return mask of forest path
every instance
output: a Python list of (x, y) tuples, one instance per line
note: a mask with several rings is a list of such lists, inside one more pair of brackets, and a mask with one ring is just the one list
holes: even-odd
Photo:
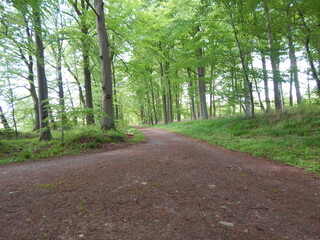
[(147, 142), (114, 151), (71, 156), (17, 164), (12, 164), (0, 166), (0, 239), (7, 240), (12, 239), (90, 239), (94, 240), (115, 239), (146, 239), (150, 240), (167, 239), (213, 239), (217, 240), (244, 239), (258, 239), (278, 240), (283, 239), (320, 240), (320, 177), (315, 175), (270, 161), (227, 150), (176, 134), (162, 130), (149, 128), (140, 128), (147, 138)]

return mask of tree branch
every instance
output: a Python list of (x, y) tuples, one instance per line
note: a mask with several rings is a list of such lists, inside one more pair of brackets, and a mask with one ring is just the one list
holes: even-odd
[[(92, 6), (88, 0), (85, 0), (86, 2), (94, 12), (95, 14), (98, 18), (99, 19), (100, 18), (94, 7)], [(102, 3), (103, 5), (103, 2)]]

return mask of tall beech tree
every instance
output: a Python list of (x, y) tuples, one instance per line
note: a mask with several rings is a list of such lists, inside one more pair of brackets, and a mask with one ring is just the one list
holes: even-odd
[(85, 93), (85, 101), (86, 107), (88, 111), (86, 115), (86, 122), (88, 126), (95, 123), (93, 111), (93, 106), (92, 87), (92, 83), (90, 67), (89, 40), (90, 39), (89, 32), (89, 28), (88, 23), (86, 17), (88, 11), (90, 7), (88, 3), (84, 0), (80, 0), (80, 3), (78, 3), (78, 0), (69, 0), (79, 18), (77, 22), (80, 28), (82, 34), (80, 38), (83, 64), (84, 85)]
[(115, 128), (114, 118), (113, 101), (112, 95), (113, 95), (112, 87), (111, 56), (110, 58), (109, 42), (107, 33), (105, 25), (104, 11), (103, 2), (102, 0), (94, 0), (94, 6), (96, 17), (97, 34), (98, 38), (100, 53), (101, 62), (102, 84), (102, 110), (105, 115), (102, 117), (101, 124), (101, 128), (105, 130)]
[(295, 89), (297, 102), (299, 105), (302, 101), (302, 98), (300, 90), (300, 86), (298, 74), (298, 68), (294, 38), (293, 25), (294, 17), (295, 19), (292, 8), (288, 3), (286, 10), (288, 21), (288, 26), (287, 24), (288, 32), (287, 37), (289, 49), (290, 68), (291, 82), (292, 83), (293, 82), (295, 86)]
[(280, 111), (282, 110), (282, 106), (280, 92), (280, 86), (281, 78), (279, 68), (279, 50), (276, 48), (275, 37), (272, 27), (270, 16), (270, 12), (268, 4), (266, 0), (263, 0), (263, 5), (265, 17), (265, 21), (267, 30), (267, 34), (269, 43), (269, 51), (272, 69), (273, 77), (274, 97), (274, 99), (276, 111)]
[(40, 7), (41, 1), (34, 1), (32, 4), (32, 11), (34, 27), (35, 36), (36, 50), (36, 55), (37, 59), (36, 63), (37, 67), (38, 89), (39, 103), (40, 127), (40, 140), (49, 140), (52, 138), (50, 129), (49, 124), (49, 106), (48, 89), (45, 68), (44, 49), (42, 36), (41, 15)]

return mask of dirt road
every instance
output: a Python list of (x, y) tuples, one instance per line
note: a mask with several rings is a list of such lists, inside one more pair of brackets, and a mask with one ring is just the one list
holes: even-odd
[(126, 148), (113, 151), (58, 158), (12, 165), (0, 165), (0, 239), (6, 240), (65, 239), (71, 240), (86, 239), (94, 240), (117, 239), (141, 239), (152, 240), (165, 239), (172, 240), (179, 239), (242, 240), (257, 240), (261, 239), (274, 240), (288, 239), (305, 240), (320, 240), (320, 177), (300, 170), (285, 166), (263, 159), (254, 158), (245, 154), (230, 151), (172, 133), (157, 129), (141, 128), (147, 139), (146, 143), (130, 146)]

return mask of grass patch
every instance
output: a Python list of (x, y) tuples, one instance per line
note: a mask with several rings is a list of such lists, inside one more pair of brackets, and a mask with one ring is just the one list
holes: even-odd
[[(65, 131), (65, 138), (63, 142), (61, 140), (61, 133), (57, 131), (52, 131), (53, 139), (49, 141), (43, 141), (39, 142), (38, 135), (34, 133), (19, 133), (18, 138), (15, 137), (14, 133), (2, 131), (0, 131), (0, 164), (15, 162), (20, 162), (58, 156), (79, 154), (98, 147), (106, 143), (112, 144), (124, 141), (137, 142), (143, 141), (144, 137), (139, 130), (129, 127), (122, 126), (118, 128), (119, 130), (102, 131), (98, 126), (87, 126), (83, 127), (76, 127)], [(134, 133), (133, 137), (129, 139), (126, 133), (129, 131)]]
[(80, 204), (78, 208), (78, 209), (80, 212), (84, 211), (87, 207), (87, 201), (85, 199), (81, 198), (80, 200)]
[(49, 193), (54, 190), (58, 188), (61, 184), (64, 184), (61, 182), (56, 182), (58, 183), (46, 184), (48, 183), (36, 185), (35, 188), (43, 191), (47, 193)]
[(128, 140), (129, 141), (134, 143), (138, 143), (145, 142), (145, 137), (141, 132), (141, 131), (135, 128), (131, 127), (130, 127), (125, 131), (127, 132)]
[(185, 122), (166, 124), (168, 125), (159, 125), (156, 127), (180, 133), (184, 135), (207, 141), (207, 142), (233, 150), (237, 150), (243, 152), (259, 157), (265, 157), (270, 159), (277, 160), (287, 165), (303, 168), (308, 171), (320, 174), (320, 107), (316, 106), (311, 107), (307, 106), (300, 106), (302, 107), (288, 109), (280, 114), (257, 115), (255, 119), (250, 119), (243, 117), (236, 117), (220, 118), (209, 120), (200, 120)]

